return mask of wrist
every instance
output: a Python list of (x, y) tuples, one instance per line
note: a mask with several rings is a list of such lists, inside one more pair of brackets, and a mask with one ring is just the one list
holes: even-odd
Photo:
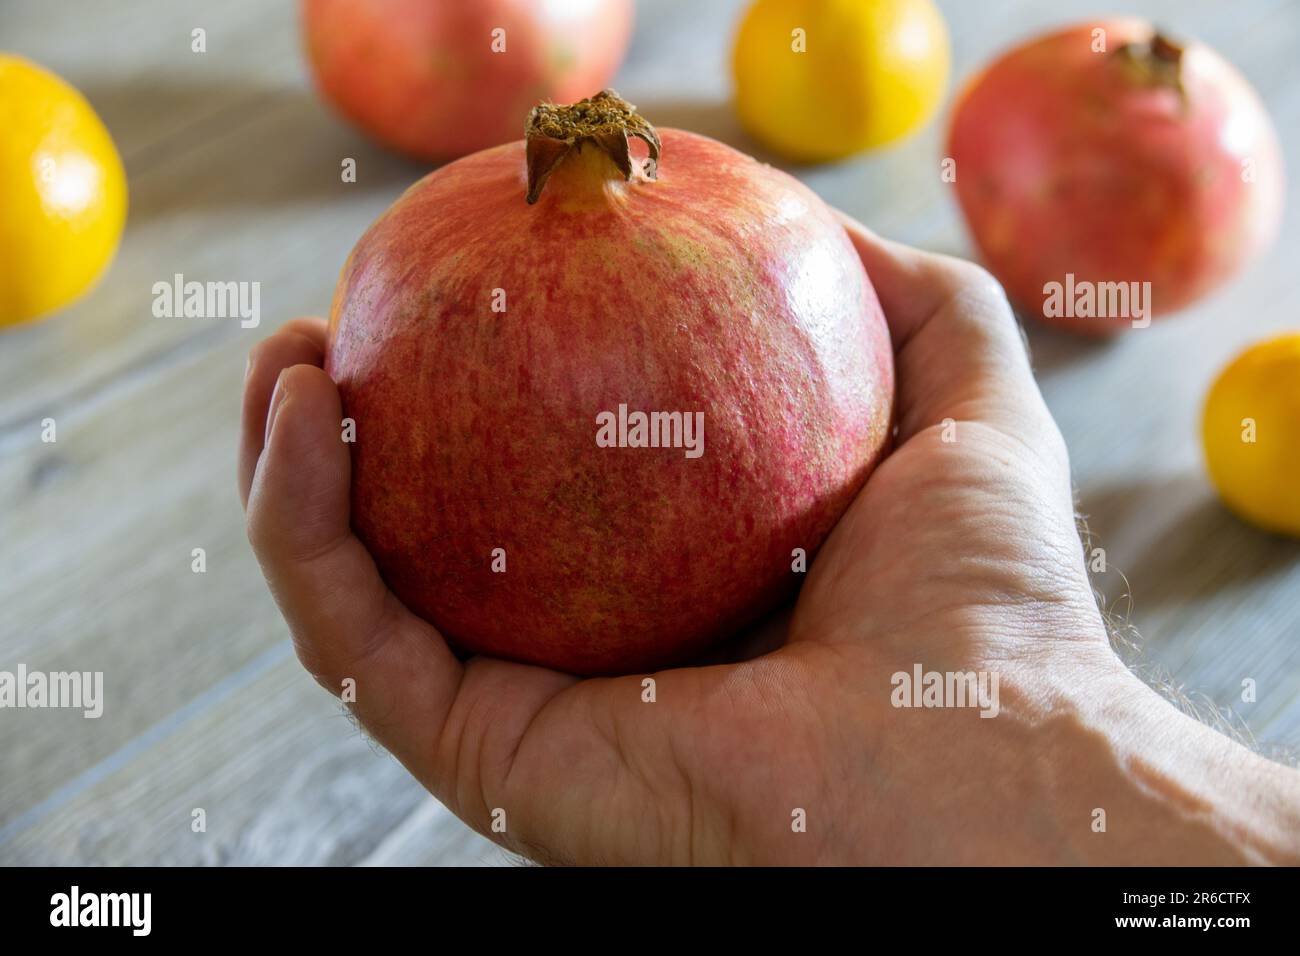
[(1087, 680), (1063, 690), (1059, 703), (1042, 722), (1035, 771), (1047, 812), (1060, 830), (1061, 863), (1206, 865), (1300, 862), (1300, 772), (1269, 761), (1184, 714), (1144, 684), (1107, 649), (1105, 658), (1094, 661)]

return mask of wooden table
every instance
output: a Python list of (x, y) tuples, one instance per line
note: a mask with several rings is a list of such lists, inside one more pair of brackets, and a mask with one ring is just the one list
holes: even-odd
[[(248, 347), (293, 315), (325, 313), (338, 269), (361, 230), (424, 170), (376, 149), (335, 118), (310, 94), (291, 3), (241, 0), (211, 4), (174, 0), (8, 0), (0, 27), (0, 44), (51, 67), (85, 92), (114, 134), (128, 167), (132, 202), (126, 238), (110, 274), (91, 296), (51, 321), (0, 336), (0, 669), (104, 670), (108, 706), (98, 721), (67, 711), (0, 710), (0, 863), (501, 864), (505, 855), (459, 824), (360, 732), (299, 667), (247, 544), (233, 477), (240, 388)], [(1269, 537), (1237, 522), (1217, 502), (1205, 480), (1195, 431), (1201, 398), (1215, 371), (1244, 343), (1300, 322), (1300, 220), (1292, 207), (1277, 247), (1228, 290), (1175, 319), (1102, 346), (1030, 329), (1038, 376), (1072, 450), (1080, 508), (1111, 566), (1096, 582), (1118, 625), (1131, 625), (1145, 673), (1193, 691), (1209, 716), (1251, 731), (1265, 747), (1300, 747), (1300, 544)], [(756, 152), (729, 111), (726, 57), (739, 2), (641, 0), (635, 44), (615, 85), (657, 125), (688, 127)], [(845, 164), (796, 171), (822, 195), (886, 234), (940, 251), (970, 252), (953, 201), (939, 175), (941, 122), (897, 148)], [(1293, 173), (1300, 162), (1300, 7), (1283, 0), (1165, 0), (1132, 4), (1179, 33), (1202, 36), (1243, 69), (1269, 104)], [(957, 81), (1013, 38), (1095, 13), (1090, 3), (948, 0)], [(196, 280), (260, 281), (264, 323), (250, 330), (229, 319), (154, 319), (151, 287), (177, 273)], [(357, 159), (358, 182), (340, 182), (341, 158)], [(191, 53), (191, 30), (207, 30), (207, 53)], [(41, 442), (41, 421), (57, 420), (57, 443)], [(1240, 701), (1242, 679), (1257, 680), (1257, 701)], [(193, 548), (206, 549), (206, 573), (191, 571)], [(206, 832), (191, 831), (194, 809), (206, 811)]]

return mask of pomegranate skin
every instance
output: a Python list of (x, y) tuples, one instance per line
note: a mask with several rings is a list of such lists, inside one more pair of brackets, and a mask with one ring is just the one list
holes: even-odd
[[(540, 98), (567, 103), (607, 84), (619, 66), (629, 42), (634, 12), (633, 0), (578, 0), (565, 3), (541, 3), (534, 0), (301, 0), (301, 19), (307, 55), (319, 91), (341, 114), (383, 144), (422, 161), (443, 161), (519, 138), (522, 118)], [(505, 51), (494, 52), (493, 43), (504, 37)]]
[[(585, 675), (627, 673), (683, 662), (789, 597), (803, 576), (791, 569), (796, 547), (811, 557), (885, 452), (892, 429), (894, 370), (887, 327), (873, 288), (842, 227), (821, 200), (794, 179), (710, 139), (664, 129), (658, 179), (623, 181), (606, 155), (589, 145), (556, 167), (535, 205), (526, 204), (525, 146), (521, 141), (478, 153), (431, 173), (408, 190), (362, 237), (343, 268), (332, 305), (326, 365), (357, 428), (352, 450), (352, 522), (395, 594), (459, 648)], [(704, 412), (704, 454), (689, 459), (683, 448), (598, 447), (597, 416), (622, 404), (630, 411)], [(494, 549), (504, 549), (506, 572), (493, 571)]]
[[(1031, 41), (1007, 53), (971, 81), (957, 100), (950, 127), (947, 154), (956, 161), (956, 189), (962, 211), (982, 258), (1023, 312), (1078, 333), (1109, 334), (1132, 325), (1132, 318), (1053, 317), (1044, 314), (1045, 285), (1074, 275), (1074, 282), (1151, 282), (1151, 313), (1158, 317), (1189, 305), (1219, 286), (1270, 245), (1280, 225), (1285, 173), (1276, 134), (1264, 108), (1244, 78), (1215, 51), (1195, 41), (1183, 46), (1178, 71), (1183, 89), (1156, 82), (1116, 54), (1126, 44), (1149, 44), (1156, 34), (1151, 24), (1133, 18), (1075, 26)], [(1093, 52), (1094, 29), (1105, 29), (1107, 52)]]

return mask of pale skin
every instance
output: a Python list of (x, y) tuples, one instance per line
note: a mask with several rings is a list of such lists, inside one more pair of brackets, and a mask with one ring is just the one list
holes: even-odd
[[(312, 319), (293, 320), (253, 349), (245, 386), (239, 479), (252, 544), (306, 669), (336, 697), (349, 677), (356, 682), (355, 717), (430, 791), (470, 825), (513, 850), (546, 863), (611, 864), (1189, 864), (1300, 863), (1300, 773), (1269, 761), (1184, 715), (1130, 673), (1113, 654), (1090, 587), (1076, 524), (1066, 448), (1036, 386), (1016, 323), (996, 282), (972, 264), (893, 244), (844, 219), (888, 315), (898, 370), (898, 440), (812, 562), (796, 605), (712, 664), (655, 673), (655, 702), (644, 702), (644, 675), (585, 680), (536, 667), (477, 657), (460, 662), (433, 626), (411, 614), (389, 590), (349, 523), (350, 452), (342, 439), (340, 394), (322, 370), (325, 323)], [(975, 708), (895, 708), (890, 676), (920, 664), (928, 671), (986, 671), (999, 675), (1000, 714), (982, 719)]]

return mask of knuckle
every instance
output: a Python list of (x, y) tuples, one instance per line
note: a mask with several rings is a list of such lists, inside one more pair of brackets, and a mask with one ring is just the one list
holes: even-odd
[(976, 263), (968, 262), (964, 264), (963, 277), (965, 287), (971, 295), (984, 301), (1009, 315), (1011, 311), (1005, 289), (1000, 281), (984, 267)]
[(265, 539), (262, 528), (264, 521), (256, 492), (256, 486), (250, 492), (245, 523), (246, 536), (250, 546), (260, 563), (262, 559), (262, 543)]
[(264, 356), (268, 348), (268, 344), (272, 340), (269, 338), (264, 338), (253, 344), (249, 349), (248, 356), (250, 364), (257, 364)]

